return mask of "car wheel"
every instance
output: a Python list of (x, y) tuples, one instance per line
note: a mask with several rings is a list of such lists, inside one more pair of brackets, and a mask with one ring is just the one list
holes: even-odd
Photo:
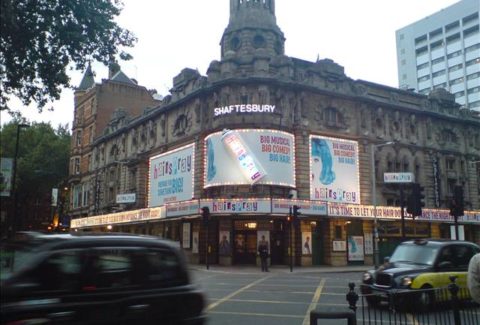
[(430, 310), (434, 304), (435, 296), (431, 286), (425, 284), (417, 294), (417, 300), (416, 298), (417, 303), (415, 307), (414, 308), (421, 312), (426, 312)]

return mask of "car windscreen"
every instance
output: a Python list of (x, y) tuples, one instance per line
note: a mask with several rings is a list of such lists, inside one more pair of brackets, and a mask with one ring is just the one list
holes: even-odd
[(390, 262), (395, 263), (408, 263), (428, 265), (433, 265), (437, 254), (438, 248), (430, 246), (422, 245), (399, 245), (394, 252), (390, 258)]
[(36, 254), (36, 253), (31, 245), (26, 245), (16, 243), (18, 244), (5, 244), (0, 247), (0, 279), (3, 280), (7, 279), (14, 273), (15, 273), (28, 263)]

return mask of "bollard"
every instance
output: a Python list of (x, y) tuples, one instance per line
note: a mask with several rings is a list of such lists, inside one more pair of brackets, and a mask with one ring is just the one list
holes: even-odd
[(346, 296), (346, 300), (347, 300), (349, 304), (349, 308), (355, 312), (356, 312), (357, 307), (356, 305), (359, 298), (358, 294), (355, 292), (354, 287), (355, 289), (355, 284), (352, 282), (348, 284), (350, 290), (349, 291)]
[(448, 286), (448, 290), (449, 290), (452, 296), (452, 303), (454, 318), (455, 325), (461, 325), (461, 320), (459, 308), (459, 304), (458, 297), (459, 287), (456, 283), (457, 276), (450, 276), (449, 278), (451, 282)]

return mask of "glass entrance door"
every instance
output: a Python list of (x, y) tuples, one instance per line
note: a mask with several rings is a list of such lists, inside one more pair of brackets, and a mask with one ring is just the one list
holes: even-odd
[(257, 237), (256, 230), (239, 230), (235, 232), (234, 243), (234, 256), (235, 264), (256, 264), (257, 246)]
[(283, 220), (275, 220), (273, 230), (271, 233), (271, 242), (270, 246), (271, 250), (271, 265), (281, 265), (286, 263), (284, 259), (286, 255), (286, 246), (285, 248), (286, 237), (288, 234), (288, 232), (285, 232), (285, 225)]

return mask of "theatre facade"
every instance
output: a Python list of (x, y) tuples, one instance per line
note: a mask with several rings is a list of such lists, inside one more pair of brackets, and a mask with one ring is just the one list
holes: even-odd
[[(173, 79), (173, 88), (157, 107), (145, 109), (143, 114), (130, 116), (128, 111), (116, 110), (101, 136), (92, 139), (87, 171), (79, 173), (72, 169), (72, 190), (71, 227), (73, 231), (117, 231), (156, 235), (179, 242), (191, 262), (227, 265), (257, 264), (257, 244), (264, 235), (269, 244), (271, 264), (322, 265), (372, 264), (377, 228), (380, 256), (387, 256), (401, 240), (415, 238), (451, 238), (457, 229), (460, 238), (480, 243), (480, 117), (474, 113), (460, 108), (453, 95), (443, 89), (437, 89), (427, 96), (348, 77), (340, 65), (329, 59), (312, 62), (286, 56), (284, 52), (285, 37), (275, 22), (275, 0), (255, 1), (230, 0), (230, 21), (221, 39), (221, 60), (211, 62), (205, 77), (195, 70), (186, 68)], [(402, 223), (401, 196), (406, 198), (411, 191), (411, 183), (385, 182), (384, 173), (408, 173), (424, 188), (425, 204), (421, 216), (414, 219), (405, 212)], [(456, 186), (462, 186), (466, 211), (456, 222), (448, 211)], [(299, 207), (298, 221), (290, 218), (293, 205)], [(95, 102), (96, 110), (101, 110), (101, 102)]]

